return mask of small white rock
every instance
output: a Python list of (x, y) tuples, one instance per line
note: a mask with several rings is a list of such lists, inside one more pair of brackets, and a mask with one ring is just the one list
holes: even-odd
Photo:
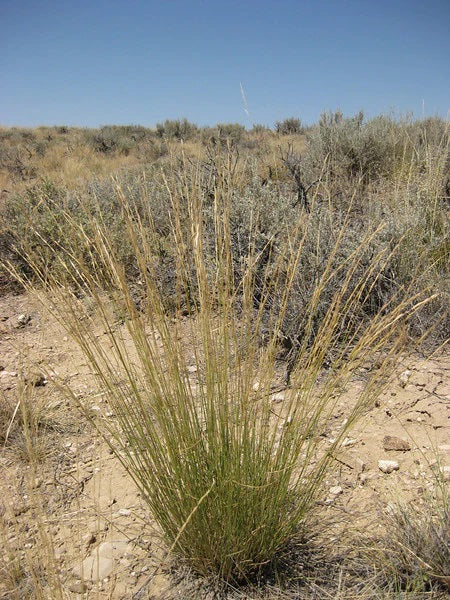
[(283, 393), (279, 393), (272, 396), (272, 402), (275, 403), (280, 403), (284, 401), (285, 399), (285, 397)]
[(399, 470), (399, 465), (397, 461), (389, 460), (379, 460), (378, 462), (378, 466), (380, 470), (384, 473), (390, 474), (394, 471)]
[(103, 580), (106, 577), (110, 575), (114, 567), (114, 563), (112, 558), (107, 558), (100, 556), (93, 555), (87, 557), (80, 565), (76, 565), (73, 569), (74, 576), (79, 579), (86, 579), (95, 582)]
[(344, 447), (352, 446), (357, 443), (357, 439), (353, 438), (346, 437), (342, 443), (343, 448)]
[(129, 516), (131, 514), (131, 510), (124, 508), (122, 508), (118, 510), (118, 515), (123, 516)]
[(329, 493), (333, 496), (338, 496), (338, 495), (342, 494), (343, 490), (341, 486), (334, 486), (330, 488)]
[(18, 323), (21, 325), (25, 325), (31, 320), (31, 316), (28, 315), (24, 313), (25, 314), (20, 314), (17, 318)]
[(410, 378), (412, 373), (411, 371), (407, 369), (408, 370), (403, 371), (399, 376), (400, 385), (403, 387), (405, 387), (408, 382)]

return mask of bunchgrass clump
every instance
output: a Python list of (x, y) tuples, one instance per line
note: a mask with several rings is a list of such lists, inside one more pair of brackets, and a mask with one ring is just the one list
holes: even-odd
[[(176, 313), (169, 314), (157, 279), (156, 232), (150, 207), (133, 203), (119, 185), (114, 200), (119, 203), (125, 244), (132, 248), (138, 272), (139, 300), (99, 210), (85, 223), (64, 212), (64, 236), (57, 241), (56, 264), (50, 269), (25, 239), (21, 251), (41, 286), (36, 291), (82, 349), (107, 399), (107, 408), (95, 422), (109, 445), (137, 484), (166, 540), (168, 551), (176, 554), (199, 573), (235, 583), (246, 581), (275, 561), (278, 554), (302, 527), (316, 501), (333, 455), (349, 428), (381, 392), (403, 341), (405, 323), (428, 298), (403, 286), (377, 310), (371, 309), (369, 321), (360, 315), (387, 262), (394, 256), (397, 248), (373, 254), (370, 262), (361, 260), (382, 225), (363, 234), (356, 248), (335, 264), (349, 225), (349, 212), (335, 232), (328, 254), (309, 290), (300, 337), (289, 362), (289, 384), (282, 404), (273, 403), (273, 384), (280, 379), (280, 341), (293, 288), (305, 249), (312, 215), (300, 210), (294, 221), (269, 238), (262, 248), (256, 244), (258, 208), (250, 215), (244, 253), (235, 258), (230, 225), (232, 160), (222, 162), (209, 209), (213, 214), (214, 231), (205, 231), (205, 198), (198, 171), (185, 169), (191, 175), (166, 181), (170, 199), (170, 218), (176, 279)], [(356, 370), (376, 352), (380, 369), (373, 370), (358, 398), (348, 408), (346, 421), (330, 446), (321, 437), (348, 382)], [(333, 280), (339, 281), (324, 306), (322, 296)], [(89, 414), (88, 405), (79, 404)]]
[(45, 401), (42, 397), (37, 397), (33, 385), (25, 382), (22, 377), (19, 381), (14, 396), (3, 395), (0, 404), (0, 445), (4, 447), (10, 447), (13, 451), (27, 462), (31, 460), (38, 462), (45, 457), (49, 440), (47, 435), (49, 430), (58, 428), (55, 412)]
[(441, 473), (436, 473), (434, 489), (426, 492), (420, 502), (415, 501), (407, 503), (399, 500), (389, 505), (388, 520), (388, 533), (386, 541), (387, 546), (377, 559), (385, 579), (391, 583), (395, 582), (398, 588), (412, 592), (440, 591), (450, 590), (450, 506), (447, 486)]

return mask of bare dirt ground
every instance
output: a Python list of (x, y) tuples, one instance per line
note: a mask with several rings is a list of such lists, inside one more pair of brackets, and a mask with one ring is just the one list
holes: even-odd
[[(83, 356), (58, 323), (42, 313), (28, 296), (0, 297), (0, 402), (17, 405), (23, 378), (32, 384), (33, 402), (41, 412), (41, 431), (30, 443), (38, 464), (34, 467), (16, 423), (11, 428), (8, 443), (0, 451), (0, 510), (5, 525), (8, 550), (18, 553), (23, 563), (37, 560), (54, 562), (67, 598), (164, 598), (174, 583), (168, 565), (162, 563), (164, 553), (154, 524), (149, 517), (138, 490), (105, 444), (52, 380), (64, 381), (97, 412), (104, 401)], [(370, 411), (345, 440), (343, 451), (336, 458), (334, 470), (328, 479), (317, 511), (326, 519), (335, 515), (340, 525), (330, 532), (330, 540), (338, 540), (345, 528), (374, 530), (379, 526), (381, 514), (399, 494), (420, 503), (432, 483), (432, 468), (450, 466), (449, 407), (450, 403), (449, 356), (440, 354), (428, 360), (419, 355), (404, 359), (376, 407)], [(386, 474), (380, 469), (379, 460), (397, 461), (398, 469)], [(358, 393), (360, 384), (356, 379), (346, 391), (348, 401)], [(0, 581), (0, 598), (6, 598), (6, 585)], [(345, 413), (345, 406), (336, 416), (337, 428)]]

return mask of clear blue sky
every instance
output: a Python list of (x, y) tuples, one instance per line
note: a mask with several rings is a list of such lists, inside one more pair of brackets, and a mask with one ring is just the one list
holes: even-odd
[[(282, 118), (298, 115), (306, 124), (315, 121), (323, 110), (341, 108), (346, 115), (362, 109), (370, 116), (393, 111), (403, 114), (410, 111), (421, 117), (423, 99), (426, 114), (446, 116), (450, 105), (450, 0), (239, 0), (69, 0), (0, 0), (0, 124), (28, 126), (61, 124), (87, 126), (136, 123), (151, 126), (167, 118), (187, 118), (201, 125), (221, 122), (262, 123), (270, 125)], [(242, 82), (251, 116), (246, 116), (240, 87)]]

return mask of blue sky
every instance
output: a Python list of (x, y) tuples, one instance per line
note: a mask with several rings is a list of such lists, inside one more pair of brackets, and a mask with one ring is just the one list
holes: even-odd
[[(151, 126), (167, 118), (186, 118), (201, 125), (230, 122), (273, 124), (284, 117), (298, 116), (306, 123), (314, 122), (323, 110), (341, 108), (346, 115), (362, 109), (370, 116), (386, 112), (422, 114), (424, 100), (425, 114), (447, 116), (450, 94), (450, 0), (342, 0), (292, 1), (243, 0), (239, 1), (193, 0), (0, 0), (0, 125), (32, 126), (61, 124), (87, 126), (106, 124), (139, 124)], [(240, 86), (241, 81), (247, 98), (249, 117), (245, 112)]]

